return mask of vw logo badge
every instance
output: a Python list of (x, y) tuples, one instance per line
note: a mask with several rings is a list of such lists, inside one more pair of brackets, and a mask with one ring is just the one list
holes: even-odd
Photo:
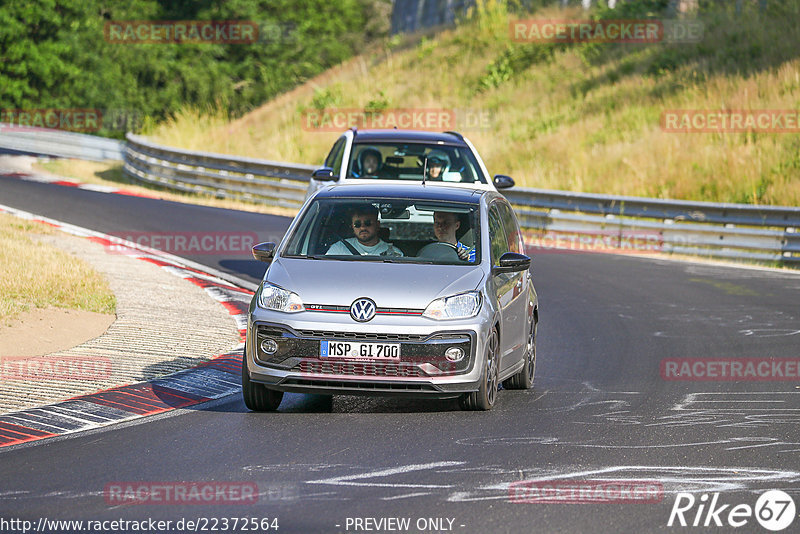
[(376, 305), (371, 299), (365, 298), (359, 298), (353, 302), (350, 308), (350, 315), (355, 321), (362, 322), (370, 321), (376, 315)]

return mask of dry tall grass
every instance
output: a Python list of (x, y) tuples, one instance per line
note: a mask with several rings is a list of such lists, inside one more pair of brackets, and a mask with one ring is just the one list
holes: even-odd
[(51, 306), (105, 313), (115, 313), (115, 298), (104, 277), (85, 262), (60, 250), (54, 249), (36, 241), (33, 234), (54, 233), (53, 229), (42, 224), (22, 220), (6, 214), (0, 214), (0, 321), (7, 323), (20, 313), (33, 308), (43, 308)]
[[(790, 205), (800, 205), (800, 137), (796, 134), (753, 134), (665, 133), (660, 126), (661, 112), (670, 109), (800, 109), (800, 59), (786, 50), (800, 51), (800, 27), (792, 20), (746, 15), (737, 19), (728, 11), (707, 16), (705, 41), (691, 48), (676, 44), (618, 45), (601, 51), (598, 61), (581, 46), (559, 48), (549, 60), (532, 64), (487, 87), (482, 81), (517, 45), (511, 43), (508, 32), (510, 16), (499, 0), (485, 0), (471, 19), (405, 50), (391, 49), (392, 41), (352, 59), (235, 121), (188, 110), (151, 132), (155, 139), (169, 145), (290, 162), (319, 164), (339, 134), (304, 130), (303, 111), (316, 108), (442, 108), (489, 115), (492, 127), (472, 130), (459, 126), (478, 148), (491, 172), (512, 175), (521, 186), (666, 198)], [(583, 12), (548, 8), (534, 15), (543, 18), (585, 18)], [(698, 52), (697, 58), (681, 56), (689, 50)], [(665, 60), (665, 69), (655, 68)]]

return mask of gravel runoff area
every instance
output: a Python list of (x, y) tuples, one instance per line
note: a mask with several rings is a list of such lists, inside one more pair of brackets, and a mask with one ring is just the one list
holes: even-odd
[(224, 307), (202, 288), (182, 278), (176, 270), (107, 250), (105, 246), (88, 239), (59, 233), (40, 237), (44, 242), (78, 256), (106, 277), (117, 302), (116, 319), (104, 334), (70, 349), (24, 360), (4, 359), (0, 372), (0, 414), (38, 406), (113, 387), (151, 379), (199, 364), (236, 347), (241, 341), (236, 321)]

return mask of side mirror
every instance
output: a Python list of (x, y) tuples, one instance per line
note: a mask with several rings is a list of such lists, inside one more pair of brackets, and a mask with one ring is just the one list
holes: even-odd
[(531, 264), (531, 257), (522, 254), (511, 252), (505, 252), (499, 259), (499, 265), (492, 266), (492, 274), (496, 274), (514, 272), (524, 271), (529, 269)]
[(515, 184), (514, 179), (509, 176), (499, 174), (494, 176), (493, 181), (494, 186), (498, 189), (505, 189), (513, 187)]
[(253, 256), (256, 260), (268, 263), (271, 263), (275, 253), (276, 243), (270, 242), (265, 242), (263, 243), (259, 243), (252, 247), (252, 252)]
[(339, 177), (334, 177), (334, 170), (329, 167), (322, 167), (312, 172), (312, 178), (319, 181), (335, 181)]

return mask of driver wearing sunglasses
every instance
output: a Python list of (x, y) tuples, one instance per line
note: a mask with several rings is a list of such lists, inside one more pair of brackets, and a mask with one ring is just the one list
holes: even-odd
[(344, 239), (333, 244), (326, 254), (331, 255), (366, 255), (389, 256), (403, 256), (402, 251), (379, 238), (380, 226), (377, 210), (370, 208), (359, 208), (350, 213), (351, 229), (355, 237)]

